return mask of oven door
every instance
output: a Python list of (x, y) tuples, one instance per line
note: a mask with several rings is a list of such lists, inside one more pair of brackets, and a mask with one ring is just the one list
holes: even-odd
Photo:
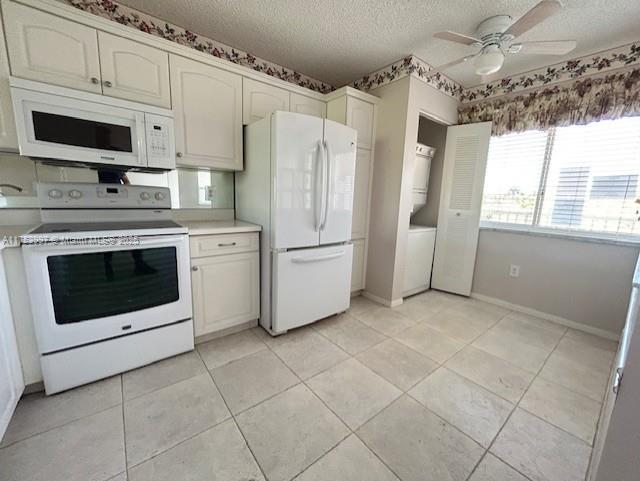
[(47, 244), (23, 246), (23, 251), (38, 344), (41, 355), (121, 336), (190, 319), (192, 315), (188, 235), (159, 235), (139, 238), (137, 245), (92, 245), (76, 246)]
[(11, 90), (14, 107), (19, 145), (21, 155), (107, 165), (131, 167), (147, 167), (144, 113), (124, 108), (107, 105), (100, 103), (12, 87)]

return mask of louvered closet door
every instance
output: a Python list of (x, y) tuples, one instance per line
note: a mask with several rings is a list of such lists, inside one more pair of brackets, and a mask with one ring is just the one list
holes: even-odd
[(442, 186), (432, 281), (432, 287), (441, 290), (464, 295), (470, 295), (474, 269), (478, 238), (482, 196), (491, 128), (491, 122), (480, 123), (449, 127), (447, 133)]

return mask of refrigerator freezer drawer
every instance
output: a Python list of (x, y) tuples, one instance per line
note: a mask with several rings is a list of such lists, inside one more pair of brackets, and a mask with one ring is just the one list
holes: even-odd
[(272, 331), (278, 333), (313, 322), (348, 309), (350, 302), (350, 291), (353, 248), (351, 244), (326, 247), (318, 247), (278, 253), (273, 253), (273, 282)]

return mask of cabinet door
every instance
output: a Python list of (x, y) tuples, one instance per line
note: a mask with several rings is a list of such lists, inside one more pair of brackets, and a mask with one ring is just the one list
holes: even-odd
[(285, 111), (289, 111), (289, 93), (287, 90), (249, 79), (243, 77), (243, 123), (246, 124), (262, 119), (274, 111), (278, 110)]
[(290, 93), (290, 111), (309, 115), (313, 115), (325, 119), (327, 106), (325, 102), (295, 93)]
[(2, 256), (2, 250), (0, 247), (0, 439), (2, 439), (14, 411), (24, 389), (24, 384), (12, 314), (5, 276), (5, 271)]
[(141, 102), (167, 108), (171, 107), (169, 84), (169, 68), (168, 53), (127, 39), (102, 32), (98, 32), (98, 37), (103, 90), (105, 95)]
[(351, 288), (351, 292), (363, 290), (365, 286), (365, 258), (366, 248), (365, 239), (353, 240), (353, 256), (352, 267)]
[(6, 2), (2, 4), (11, 69), (11, 73), (15, 76), (83, 90), (97, 93), (101, 92), (97, 34), (95, 29), (12, 2)]
[(357, 130), (358, 134), (358, 148), (372, 149), (373, 145), (374, 110), (374, 105), (356, 98), (349, 97), (347, 100), (347, 125)]
[(227, 170), (242, 170), (243, 164), (242, 135), (242, 76), (178, 56), (170, 55), (171, 73), (171, 93), (175, 118), (175, 128), (177, 159), (177, 165)]
[(258, 252), (218, 256), (192, 260), (192, 287), (195, 336), (200, 336), (231, 327), (241, 323), (257, 319), (259, 315), (259, 256)]
[(0, 150), (18, 151), (18, 143), (15, 126), (12, 102), (10, 93), (9, 80), (10, 73), (4, 34), (2, 25), (0, 21)]
[(371, 173), (372, 172), (371, 157), (371, 151), (367, 150), (357, 149), (356, 160), (355, 180), (353, 210), (352, 227), (352, 238), (355, 239), (367, 237), (368, 229), (367, 223), (369, 206)]
[(468, 296), (471, 291), (477, 248), (482, 197), (491, 129), (491, 122), (470, 124), (448, 127), (445, 146), (442, 187), (440, 199), (436, 243), (432, 277), (432, 286), (436, 289)]

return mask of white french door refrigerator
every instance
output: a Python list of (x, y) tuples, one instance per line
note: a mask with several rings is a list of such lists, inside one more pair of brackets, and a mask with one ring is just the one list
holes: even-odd
[(312, 116), (290, 112), (276, 111), (266, 118), (245, 127), (245, 171), (236, 173), (236, 218), (262, 225), (261, 252), (261, 325), (272, 334), (278, 334), (348, 309), (350, 302), (350, 289), (353, 248), (350, 242), (353, 203), (356, 147), (356, 131), (342, 124)]

